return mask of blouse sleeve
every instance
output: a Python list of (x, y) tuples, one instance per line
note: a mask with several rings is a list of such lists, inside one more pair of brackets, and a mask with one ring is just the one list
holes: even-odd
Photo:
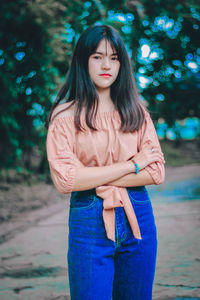
[[(138, 143), (139, 147), (139, 152), (143, 147), (149, 140), (152, 142), (152, 146), (158, 147), (160, 152), (162, 153), (162, 152), (158, 138), (154, 125), (149, 113), (145, 110), (145, 120), (143, 125), (139, 130), (139, 139)], [(165, 171), (164, 164), (159, 162), (153, 162), (144, 168), (152, 177), (155, 183), (156, 184), (160, 184), (164, 182), (165, 176)]]
[(46, 145), (47, 157), (49, 164), (52, 179), (55, 186), (59, 192), (64, 193), (68, 193), (72, 192), (75, 182), (75, 176), (77, 167), (79, 162), (77, 158), (73, 152), (73, 143), (71, 140), (71, 146), (68, 140), (68, 133), (70, 137), (70, 135), (67, 131), (62, 123), (55, 120), (49, 127), (47, 135)]

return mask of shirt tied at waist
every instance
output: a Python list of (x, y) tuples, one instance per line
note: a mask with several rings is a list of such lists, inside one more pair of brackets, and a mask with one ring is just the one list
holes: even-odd
[(96, 188), (96, 193), (99, 197), (103, 198), (103, 216), (104, 224), (107, 235), (107, 237), (115, 242), (115, 212), (114, 208), (123, 206), (128, 220), (132, 230), (134, 237), (138, 239), (142, 239), (139, 227), (135, 213), (131, 202), (126, 188), (121, 187), (109, 186), (101, 186)]

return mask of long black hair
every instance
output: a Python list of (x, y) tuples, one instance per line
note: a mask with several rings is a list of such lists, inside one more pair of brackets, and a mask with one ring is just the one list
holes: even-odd
[(76, 103), (75, 120), (75, 125), (78, 130), (82, 130), (80, 119), (80, 115), (84, 106), (86, 112), (85, 119), (87, 126), (95, 131), (95, 118), (98, 107), (98, 95), (95, 86), (90, 77), (88, 67), (88, 62), (89, 58), (96, 50), (101, 40), (106, 39), (110, 44), (113, 50), (117, 53), (120, 64), (120, 67), (118, 75), (115, 81), (111, 86), (111, 98), (116, 109), (118, 111), (121, 118), (121, 130), (124, 132), (134, 131), (140, 128), (144, 121), (144, 110), (140, 102), (131, 66), (130, 60), (123, 41), (118, 32), (112, 26), (106, 25), (98, 25), (87, 28), (82, 34), (75, 47), (71, 64), (66, 81), (60, 90), (48, 116), (46, 120), (46, 127), (48, 127), (53, 111), (58, 104), (66, 97), (66, 102), (71, 102), (67, 109)]

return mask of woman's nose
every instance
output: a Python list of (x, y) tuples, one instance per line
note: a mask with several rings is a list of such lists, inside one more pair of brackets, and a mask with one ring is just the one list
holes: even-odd
[(109, 58), (105, 57), (102, 61), (102, 68), (106, 69), (110, 69), (110, 63)]

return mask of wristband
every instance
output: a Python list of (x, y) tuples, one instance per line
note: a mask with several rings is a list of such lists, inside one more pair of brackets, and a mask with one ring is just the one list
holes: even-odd
[(131, 161), (134, 163), (136, 170), (136, 174), (139, 174), (139, 167), (137, 163), (133, 160)]

